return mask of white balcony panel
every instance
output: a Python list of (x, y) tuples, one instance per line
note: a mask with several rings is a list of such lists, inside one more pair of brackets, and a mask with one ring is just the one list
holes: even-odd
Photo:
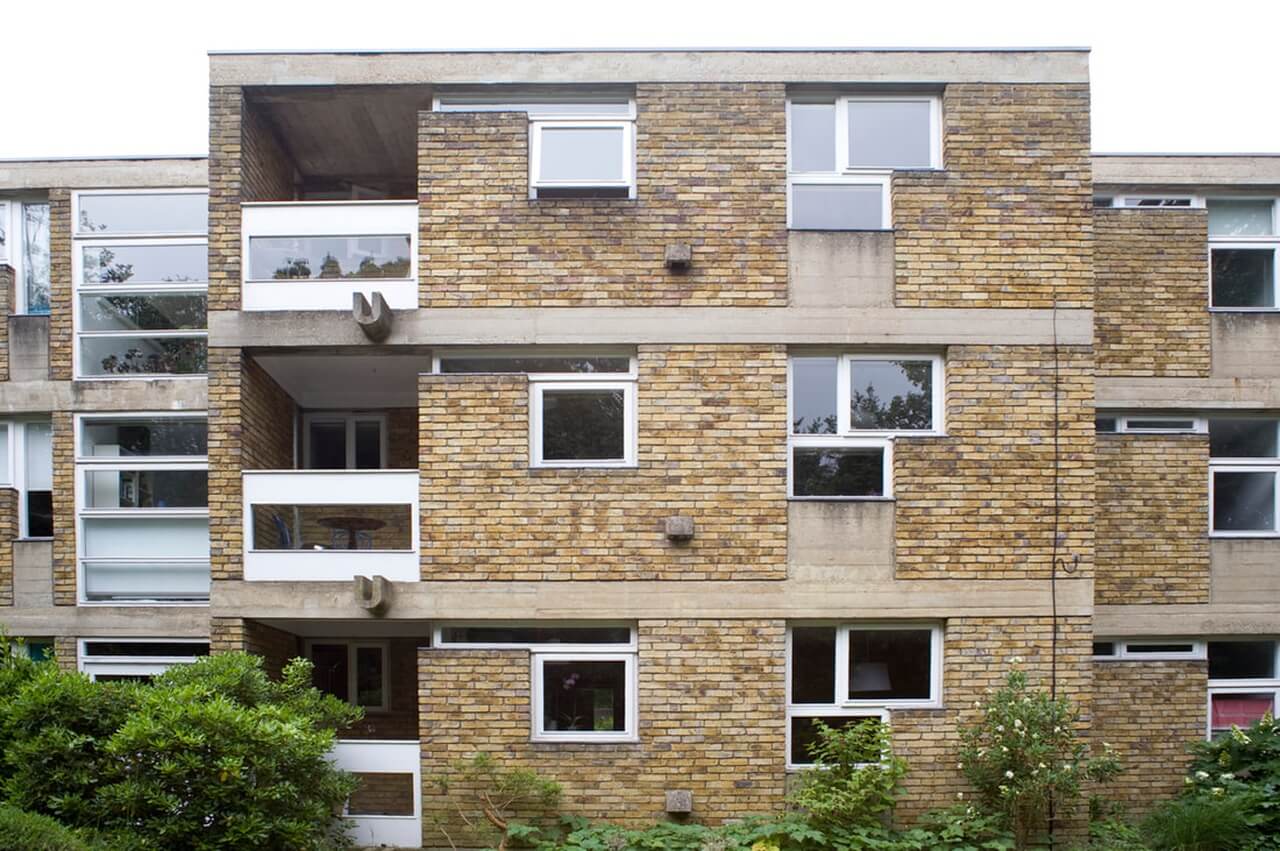
[[(417, 470), (285, 470), (285, 471), (243, 471), (244, 521), (244, 578), (248, 581), (345, 581), (357, 576), (380, 575), (394, 581), (418, 581), (420, 577), (419, 556), (419, 476)], [(406, 506), (408, 510), (407, 548), (402, 549), (255, 549), (254, 505), (273, 506)]]
[[(276, 311), (299, 310), (351, 311), (353, 292), (361, 292), (367, 297), (379, 291), (392, 309), (416, 309), (418, 305), (417, 259), (418, 255), (418, 203), (409, 201), (330, 202), (329, 201), (247, 203), (242, 205), (242, 309), (248, 311)], [(316, 238), (353, 239), (363, 237), (386, 237), (406, 234), (409, 239), (407, 269), (403, 277), (338, 277), (276, 278), (252, 267), (251, 242), (254, 238)]]
[(422, 842), (421, 801), (421, 748), (418, 740), (395, 741), (375, 740), (339, 740), (330, 755), (338, 767), (348, 772), (376, 774), (380, 773), (413, 774), (413, 815), (346, 815), (352, 824), (349, 833), (354, 842), (361, 846), (386, 846), (404, 848), (419, 848)]

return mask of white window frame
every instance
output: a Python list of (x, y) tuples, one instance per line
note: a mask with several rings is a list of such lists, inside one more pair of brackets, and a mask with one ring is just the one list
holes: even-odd
[(83, 248), (93, 245), (144, 246), (148, 245), (205, 246), (207, 251), (207, 235), (188, 233), (81, 233), (79, 229), (81, 198), (98, 195), (208, 195), (207, 189), (200, 187), (158, 188), (79, 190), (72, 192), (72, 265), (73, 375), (77, 380), (116, 381), (207, 379), (207, 373), (174, 374), (162, 373), (117, 374), (113, 375), (85, 374), (82, 369), (81, 339), (138, 338), (196, 338), (208, 340), (207, 320), (205, 329), (141, 331), (85, 331), (81, 328), (81, 295), (135, 295), (144, 296), (170, 294), (208, 295), (208, 282), (117, 284), (113, 285), (87, 284), (83, 281)]
[[(635, 198), (635, 156), (634, 121), (622, 120), (554, 120), (530, 119), (529, 187), (531, 199), (537, 199), (537, 189), (548, 188), (627, 188), (629, 198)], [(552, 180), (542, 178), (540, 172), (543, 134), (546, 129), (621, 129), (623, 136), (623, 176), (616, 180)]]
[(28, 491), (33, 490), (30, 486), (26, 447), (27, 440), (26, 427), (31, 424), (42, 425), (49, 425), (52, 440), (52, 420), (43, 418), (21, 418), (11, 422), (10, 439), (12, 486), (17, 493), (18, 505), (18, 539), (23, 540), (52, 540), (52, 536), (33, 537), (28, 534), (29, 512), (27, 501)]
[[(1100, 409), (1097, 413), (1097, 418), (1114, 419), (1116, 423), (1115, 431), (1102, 433), (1131, 434), (1208, 434), (1208, 418), (1196, 415), (1180, 416), (1162, 414), (1156, 415), (1130, 414), (1119, 414)], [(1131, 426), (1131, 422), (1169, 423), (1168, 427), (1145, 428)], [(1188, 422), (1193, 423), (1190, 428), (1174, 427), (1174, 423)]]
[(0, 430), (4, 436), (5, 449), (0, 455), (4, 455), (8, 476), (0, 476), (0, 487), (7, 487), (12, 488), (16, 491), (20, 490), (17, 484), (20, 478), (16, 464), (15, 446), (16, 434), (20, 429), (15, 421), (0, 420)]
[(161, 606), (185, 606), (208, 607), (208, 599), (175, 600), (142, 598), (127, 600), (88, 600), (86, 592), (85, 561), (104, 562), (173, 564), (210, 565), (210, 559), (141, 557), (137, 558), (87, 558), (85, 551), (86, 534), (83, 527), (86, 520), (109, 518), (203, 518), (208, 523), (209, 513), (208, 505), (204, 508), (86, 508), (88, 474), (92, 471), (157, 470), (209, 470), (208, 456), (94, 456), (85, 454), (84, 425), (86, 421), (151, 419), (194, 420), (208, 421), (207, 411), (148, 411), (144, 412), (80, 413), (74, 414), (74, 474), (77, 582), (77, 605), (111, 607)]
[[(789, 499), (801, 501), (883, 501), (893, 499), (893, 453), (895, 440), (904, 437), (935, 437), (945, 435), (945, 365), (943, 356), (934, 353), (834, 352), (793, 352), (788, 357), (787, 388), (787, 491)], [(854, 363), (861, 361), (927, 361), (931, 361), (931, 429), (901, 430), (854, 429), (851, 424), (851, 381)], [(798, 448), (880, 448), (884, 454), (882, 496), (797, 496), (794, 491), (794, 450)], [(837, 434), (804, 434), (792, 432), (794, 421), (793, 392), (794, 388), (793, 365), (795, 358), (837, 358), (836, 390)]]
[[(583, 380), (579, 379), (567, 380), (562, 375), (555, 380), (544, 380), (548, 376), (530, 376), (530, 450), (531, 468), (627, 468), (637, 466), (637, 389), (635, 381)], [(581, 459), (549, 460), (544, 458), (543, 435), (543, 409), (545, 392), (562, 390), (609, 391), (622, 391), (624, 404), (623, 421), (623, 457), (619, 459)]]
[[(1176, 210), (1201, 209), (1205, 206), (1203, 197), (1195, 195), (1174, 193), (1140, 193), (1138, 194), (1118, 194), (1112, 197), (1112, 207), (1116, 208), (1149, 210), (1172, 209)], [(1188, 203), (1144, 205), (1140, 202), (1157, 201), (1164, 202), (1175, 201)]]
[(160, 643), (201, 645), (208, 646), (210, 642), (206, 639), (176, 638), (136, 638), (93, 637), (79, 639), (77, 643), (77, 669), (95, 681), (99, 675), (141, 676), (158, 676), (177, 664), (192, 664), (205, 656), (89, 656), (86, 652), (87, 645), (92, 642), (107, 642), (121, 644), (137, 644), (141, 645)]
[[(1099, 643), (1112, 643), (1114, 648), (1113, 653), (1109, 655), (1093, 655), (1093, 659), (1111, 661), (1200, 661), (1207, 660), (1207, 642), (1199, 639), (1176, 638), (1158, 638), (1124, 639), (1105, 637), (1095, 637), (1094, 642)], [(1186, 652), (1142, 652), (1139, 648), (1146, 646), (1168, 645), (1181, 644), (1190, 645)]]
[(303, 445), (303, 469), (316, 469), (311, 467), (310, 448), (311, 423), (315, 420), (341, 420), (345, 421), (346, 437), (346, 470), (356, 470), (355, 463), (356, 452), (355, 433), (357, 422), (377, 421), (379, 425), (380, 469), (387, 469), (388, 445), (388, 426), (386, 414), (375, 412), (364, 413), (357, 411), (343, 410), (341, 411), (312, 411), (304, 414), (302, 427)]
[[(879, 185), (882, 189), (881, 220), (880, 230), (892, 230), (892, 176), (895, 170), (881, 167), (868, 167), (852, 164), (849, 159), (848, 111), (850, 102), (928, 102), (930, 106), (930, 166), (902, 170), (909, 171), (941, 170), (943, 166), (941, 96), (934, 94), (814, 94), (789, 96), (786, 103), (787, 187), (787, 228), (793, 230), (793, 187), (815, 185)], [(835, 170), (831, 172), (804, 172), (792, 169), (791, 111), (793, 104), (827, 104), (835, 102)]]
[[(1257, 459), (1231, 459), (1226, 461), (1211, 459), (1209, 467), (1209, 494), (1208, 517), (1210, 537), (1221, 538), (1271, 538), (1280, 537), (1280, 458), (1261, 458)], [(1243, 473), (1246, 472), (1271, 473), (1273, 478), (1274, 497), (1274, 512), (1272, 528), (1267, 530), (1217, 530), (1214, 524), (1217, 473)]]
[(0, 199), (0, 227), (6, 232), (6, 244), (0, 247), (0, 265), (9, 265), (13, 272), (13, 302), (10, 312), (14, 315), (27, 315), (48, 316), (48, 312), (30, 314), (25, 277), (26, 273), (25, 244), (25, 206), (31, 204), (49, 204), (48, 196), (30, 195), (15, 195)]
[[(390, 686), (392, 678), (390, 670), (391, 655), (389, 641), (358, 640), (347, 638), (315, 638), (304, 641), (304, 652), (307, 659), (312, 660), (312, 650), (314, 645), (341, 645), (347, 647), (347, 703), (353, 706), (358, 706), (369, 712), (380, 713), (388, 712), (390, 708)], [(378, 649), (382, 657), (381, 703), (376, 706), (357, 703), (357, 650), (370, 648)]]
[[(792, 761), (792, 729), (794, 719), (807, 718), (857, 718), (874, 719), (886, 725), (891, 725), (891, 713), (889, 709), (878, 709), (867, 707), (852, 707), (817, 705), (788, 705), (785, 714), (785, 771), (792, 772), (814, 769), (814, 763), (796, 763)], [(865, 766), (872, 763), (859, 763)]]
[(1256, 694), (1272, 692), (1273, 698), (1272, 717), (1280, 717), (1280, 640), (1267, 635), (1257, 636), (1222, 636), (1221, 641), (1270, 641), (1273, 646), (1273, 678), (1217, 679), (1209, 679), (1208, 684), (1208, 693), (1206, 699), (1206, 739), (1212, 739), (1213, 731), (1212, 705), (1214, 696), (1236, 694)]
[(17, 272), (16, 263), (11, 261), (14, 231), (11, 210), (12, 203), (8, 198), (0, 199), (0, 265), (9, 265)]
[[(1280, 312), (1280, 199), (1273, 196), (1214, 195), (1197, 197), (1198, 206), (1207, 208), (1209, 202), (1224, 201), (1270, 201), (1272, 206), (1272, 234), (1256, 236), (1224, 235), (1220, 236), (1208, 235), (1208, 264), (1207, 297), (1210, 311), (1230, 313), (1267, 313)], [(1216, 306), (1213, 302), (1212, 255), (1215, 249), (1245, 249), (1258, 250), (1270, 248), (1272, 252), (1273, 262), (1272, 291), (1273, 307)]]
[[(562, 742), (595, 743), (637, 742), (638, 683), (636, 654), (625, 652), (598, 652), (594, 653), (566, 652), (557, 644), (554, 651), (531, 651), (531, 742)], [(552, 731), (543, 728), (543, 715), (544, 665), (548, 662), (620, 662), (624, 664), (626, 725), (624, 731)], [(541, 645), (548, 649), (554, 645)]]

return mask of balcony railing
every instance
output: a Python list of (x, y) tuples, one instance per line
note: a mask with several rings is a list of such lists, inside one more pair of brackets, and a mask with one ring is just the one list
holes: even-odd
[(417, 581), (419, 577), (419, 479), (417, 471), (379, 470), (286, 470), (243, 472), (244, 516), (244, 577), (251, 581), (338, 581), (360, 576), (380, 575), (395, 581)]
[(348, 801), (344, 814), (350, 821), (349, 835), (358, 845), (415, 848), (422, 844), (420, 760), (422, 748), (417, 740), (396, 741), (378, 740), (339, 740), (330, 755), (339, 768), (356, 774), (362, 784)]
[(247, 203), (242, 205), (243, 275), (242, 305), (248, 311), (313, 310), (351, 310), (353, 293), (380, 292), (393, 310), (417, 308), (417, 203), (408, 201), (336, 202), (332, 201)]

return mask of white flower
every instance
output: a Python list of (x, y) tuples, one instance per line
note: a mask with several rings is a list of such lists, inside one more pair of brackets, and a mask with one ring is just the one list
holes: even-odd
[(1225, 790), (1221, 787), (1214, 787), (1209, 791), (1216, 796), (1220, 796), (1224, 794)]
[(1002, 725), (997, 725), (996, 730), (1001, 733), (1005, 731), (1005, 727)]
[(1008, 747), (1002, 745), (1000, 750), (1004, 753), (1008, 753), (1009, 751)]
[(1011, 660), (1012, 664), (1019, 665), (1023, 663), (1023, 657), (1019, 656), (1014, 656)]
[(957, 792), (956, 796), (958, 800), (963, 800), (964, 798), (964, 793), (962, 792)]
[(998, 788), (1002, 794), (1008, 794), (1010, 788), (1006, 785), (1000, 785)]
[(1038, 766), (1038, 768), (1043, 769), (1047, 769), (1047, 765), (1045, 763), (1041, 762), (1040, 762)]
[(1021, 728), (1022, 726), (1022, 721), (1019, 719), (1015, 719), (1014, 722), (1014, 727), (1017, 728)]
[(1209, 774), (1204, 771), (1197, 771), (1195, 774), (1196, 779), (1201, 780), (1209, 780)]
[(1011, 779), (1013, 779), (1015, 775), (1013, 771), (1008, 769), (1005, 773), (1006, 778)]
[(980, 708), (981, 706), (981, 702), (976, 700), (975, 699), (973, 706), (975, 708)]
[(958, 764), (957, 762), (957, 770), (961, 770), (961, 772), (964, 768), (964, 766), (963, 762), (959, 762)]
[(1226, 773), (1220, 774), (1219, 779), (1222, 783), (1234, 779), (1234, 773)]
[(1062, 730), (1061, 726), (1055, 726), (1054, 729), (1054, 733), (1060, 733), (1063, 731)]
[(1184, 780), (1184, 785), (1192, 785), (1194, 781), (1189, 777), (1185, 777), (1184, 775), (1183, 782)]

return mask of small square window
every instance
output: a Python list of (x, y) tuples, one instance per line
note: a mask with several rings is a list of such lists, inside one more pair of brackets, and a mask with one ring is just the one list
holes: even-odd
[(1213, 531), (1218, 532), (1237, 532), (1272, 533), (1276, 531), (1276, 486), (1277, 472), (1273, 470), (1230, 470), (1216, 469), (1212, 475), (1213, 491)]
[(887, 495), (886, 473), (889, 469), (885, 459), (889, 449), (885, 446), (842, 446), (816, 447), (796, 446), (792, 452), (792, 494), (796, 497), (883, 497)]
[[(789, 742), (788, 764), (793, 767), (812, 766), (815, 761), (812, 750), (819, 740), (819, 723), (836, 730), (843, 730), (864, 724), (880, 726), (886, 723), (882, 713), (866, 714), (814, 716), (804, 715), (792, 715), (789, 725)], [(861, 764), (871, 764), (880, 761), (883, 755), (875, 752), (867, 752), (860, 757)]]
[(534, 407), (532, 442), (534, 466), (627, 466), (634, 463), (634, 387), (633, 383), (558, 382), (554, 383), (536, 383), (531, 387)]
[(1270, 236), (1276, 233), (1273, 217), (1274, 202), (1270, 199), (1244, 200), (1211, 200), (1206, 203), (1208, 211), (1208, 230), (1210, 237), (1243, 237)]
[(1215, 247), (1211, 251), (1212, 306), (1219, 308), (1272, 309), (1276, 307), (1276, 249), (1271, 247)]
[(849, 630), (848, 675), (848, 699), (852, 701), (928, 701), (932, 699), (932, 659), (933, 631), (929, 629), (859, 629)]
[(1210, 454), (1212, 458), (1277, 458), (1280, 453), (1280, 421), (1268, 418), (1211, 418), (1208, 423), (1210, 438)]
[(1276, 679), (1276, 641), (1212, 641), (1208, 643), (1208, 675), (1210, 680)]
[(886, 181), (869, 180), (860, 182), (818, 183), (793, 182), (791, 193), (791, 228), (801, 230), (883, 230), (892, 227), (888, 217), (888, 186)]
[(848, 160), (850, 167), (868, 168), (911, 169), (931, 168), (933, 164), (933, 101), (929, 99), (896, 100), (892, 99), (849, 99), (847, 108), (848, 138), (849, 147)]
[(1277, 695), (1276, 691), (1242, 692), (1244, 693), (1215, 691), (1210, 696), (1210, 734), (1212, 738), (1228, 733), (1233, 727), (1248, 728), (1269, 714), (1275, 716)]
[(549, 740), (597, 741), (634, 739), (636, 729), (635, 720), (634, 658), (629, 655), (584, 655), (579, 657), (547, 654), (534, 656), (534, 738)]
[(932, 381), (933, 361), (852, 359), (850, 365), (850, 420), (852, 429), (896, 431), (932, 429), (933, 397)]

